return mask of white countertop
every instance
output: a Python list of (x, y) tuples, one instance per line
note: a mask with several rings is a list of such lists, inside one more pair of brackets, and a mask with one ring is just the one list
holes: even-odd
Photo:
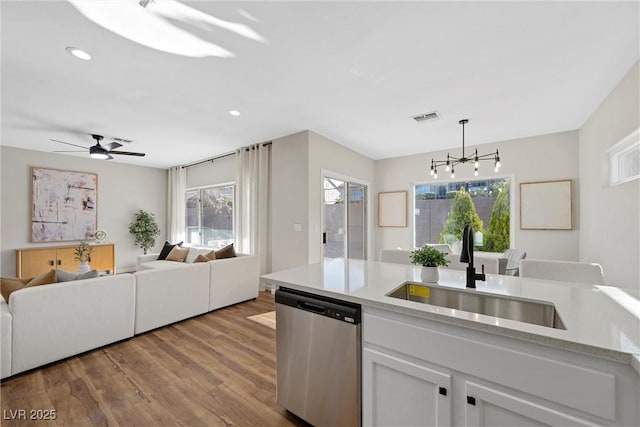
[[(630, 289), (590, 285), (584, 285), (499, 275), (487, 275), (486, 282), (477, 281), (474, 292), (487, 293), (553, 303), (567, 330), (556, 329), (522, 322), (393, 298), (386, 295), (407, 281), (419, 283), (421, 267), (370, 261), (336, 259), (261, 276), (261, 282), (305, 291), (334, 298), (430, 319), (588, 354), (630, 364), (640, 373), (640, 300), (638, 292)], [(440, 268), (440, 281), (435, 286), (465, 289), (465, 272)]]

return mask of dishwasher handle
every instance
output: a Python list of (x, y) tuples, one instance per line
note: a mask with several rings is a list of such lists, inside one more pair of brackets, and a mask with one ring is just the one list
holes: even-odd
[(299, 301), (298, 304), (298, 308), (311, 311), (316, 313), (319, 314), (324, 314), (326, 310), (326, 308), (322, 306), (304, 301)]

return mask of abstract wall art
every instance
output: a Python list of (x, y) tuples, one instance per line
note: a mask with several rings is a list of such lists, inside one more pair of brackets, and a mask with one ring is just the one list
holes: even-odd
[(96, 173), (78, 172), (32, 167), (31, 242), (44, 242), (75, 241), (92, 239), (93, 234), (97, 228), (97, 190), (98, 178)]

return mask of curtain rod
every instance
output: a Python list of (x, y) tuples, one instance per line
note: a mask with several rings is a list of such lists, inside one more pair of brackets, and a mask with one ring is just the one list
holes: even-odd
[[(193, 163), (181, 166), (181, 168), (187, 168), (205, 163), (228, 157), (236, 154), (236, 152), (235, 151), (223, 154), (207, 159)], [(261, 145), (264, 147), (272, 144), (272, 142), (266, 142)], [(246, 147), (245, 150), (248, 151), (253, 147)]]

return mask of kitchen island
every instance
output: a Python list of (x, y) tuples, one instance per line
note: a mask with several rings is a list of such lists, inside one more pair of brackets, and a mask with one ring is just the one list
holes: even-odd
[(337, 259), (270, 274), (261, 278), (262, 283), (298, 290), (360, 304), (363, 308), (362, 339), (362, 425), (539, 425), (640, 425), (640, 304), (637, 291), (603, 286), (591, 286), (487, 274), (487, 282), (477, 282), (476, 290), (466, 290), (464, 271), (441, 269), (437, 287), (486, 295), (498, 295), (511, 299), (553, 304), (565, 330), (386, 296), (408, 282), (420, 285), (420, 267), (367, 261)]

